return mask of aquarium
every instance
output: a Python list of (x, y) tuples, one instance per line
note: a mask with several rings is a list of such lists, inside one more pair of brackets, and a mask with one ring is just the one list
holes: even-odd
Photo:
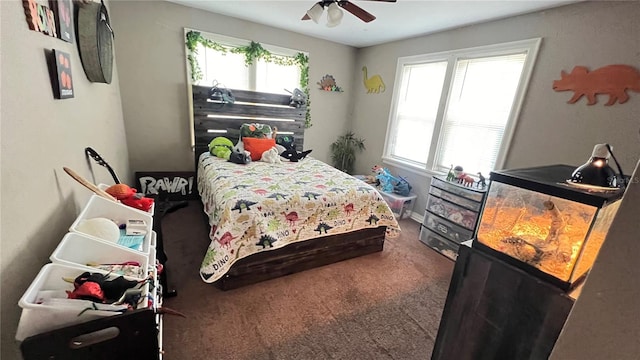
[(593, 191), (575, 187), (567, 183), (575, 167), (567, 165), (553, 165), (542, 167), (496, 171), (491, 173), (491, 179), (476, 238), (472, 246), (485, 250), (509, 262), (566, 290), (571, 289), (585, 277), (595, 260), (618, 208), (623, 190)]

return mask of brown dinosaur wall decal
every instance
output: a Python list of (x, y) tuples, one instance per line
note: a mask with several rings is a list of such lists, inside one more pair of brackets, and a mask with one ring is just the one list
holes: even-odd
[(626, 91), (627, 89), (640, 92), (640, 71), (629, 65), (608, 65), (590, 72), (585, 66), (576, 66), (569, 75), (565, 71), (561, 71), (561, 79), (553, 81), (553, 89), (556, 91), (574, 91), (574, 96), (567, 102), (572, 104), (578, 101), (582, 96), (586, 96), (588, 100), (588, 105), (592, 105), (596, 103), (596, 94), (609, 94), (609, 99), (605, 106), (610, 106), (618, 102), (622, 104), (628, 101), (629, 97)]

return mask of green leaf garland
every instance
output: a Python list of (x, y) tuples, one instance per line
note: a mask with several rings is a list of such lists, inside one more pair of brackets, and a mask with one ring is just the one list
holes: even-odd
[(297, 65), (300, 70), (300, 85), (307, 97), (307, 110), (305, 120), (305, 129), (312, 126), (310, 115), (309, 76), (308, 56), (300, 52), (293, 57), (272, 54), (271, 52), (263, 48), (260, 43), (252, 41), (249, 45), (240, 47), (224, 46), (202, 36), (200, 32), (194, 30), (187, 32), (185, 44), (189, 52), (187, 57), (191, 70), (191, 78), (194, 83), (204, 78), (202, 72), (194, 54), (197, 54), (197, 46), (199, 42), (203, 46), (225, 54), (229, 53), (239, 54), (243, 54), (245, 58), (245, 64), (248, 66), (253, 64), (256, 60), (261, 59), (268, 62), (280, 65), (287, 66)]

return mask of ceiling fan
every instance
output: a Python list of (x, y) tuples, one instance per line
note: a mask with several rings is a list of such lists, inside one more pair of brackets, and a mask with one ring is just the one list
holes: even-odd
[[(324, 9), (327, 8), (327, 26), (332, 27), (338, 25), (342, 18), (342, 12), (341, 8), (351, 13), (366, 23), (370, 22), (376, 19), (376, 17), (360, 7), (348, 0), (321, 0), (312, 6), (302, 18), (302, 20), (312, 20), (317, 23), (318, 23)], [(395, 2), (398, 0), (368, 0), (368, 1), (391, 2)]]

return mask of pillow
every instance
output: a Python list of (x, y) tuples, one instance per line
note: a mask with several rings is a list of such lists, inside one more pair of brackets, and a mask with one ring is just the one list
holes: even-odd
[(256, 138), (247, 137), (242, 139), (244, 146), (244, 150), (248, 151), (250, 152), (252, 161), (259, 161), (261, 158), (263, 153), (268, 150), (275, 146), (275, 139)]

